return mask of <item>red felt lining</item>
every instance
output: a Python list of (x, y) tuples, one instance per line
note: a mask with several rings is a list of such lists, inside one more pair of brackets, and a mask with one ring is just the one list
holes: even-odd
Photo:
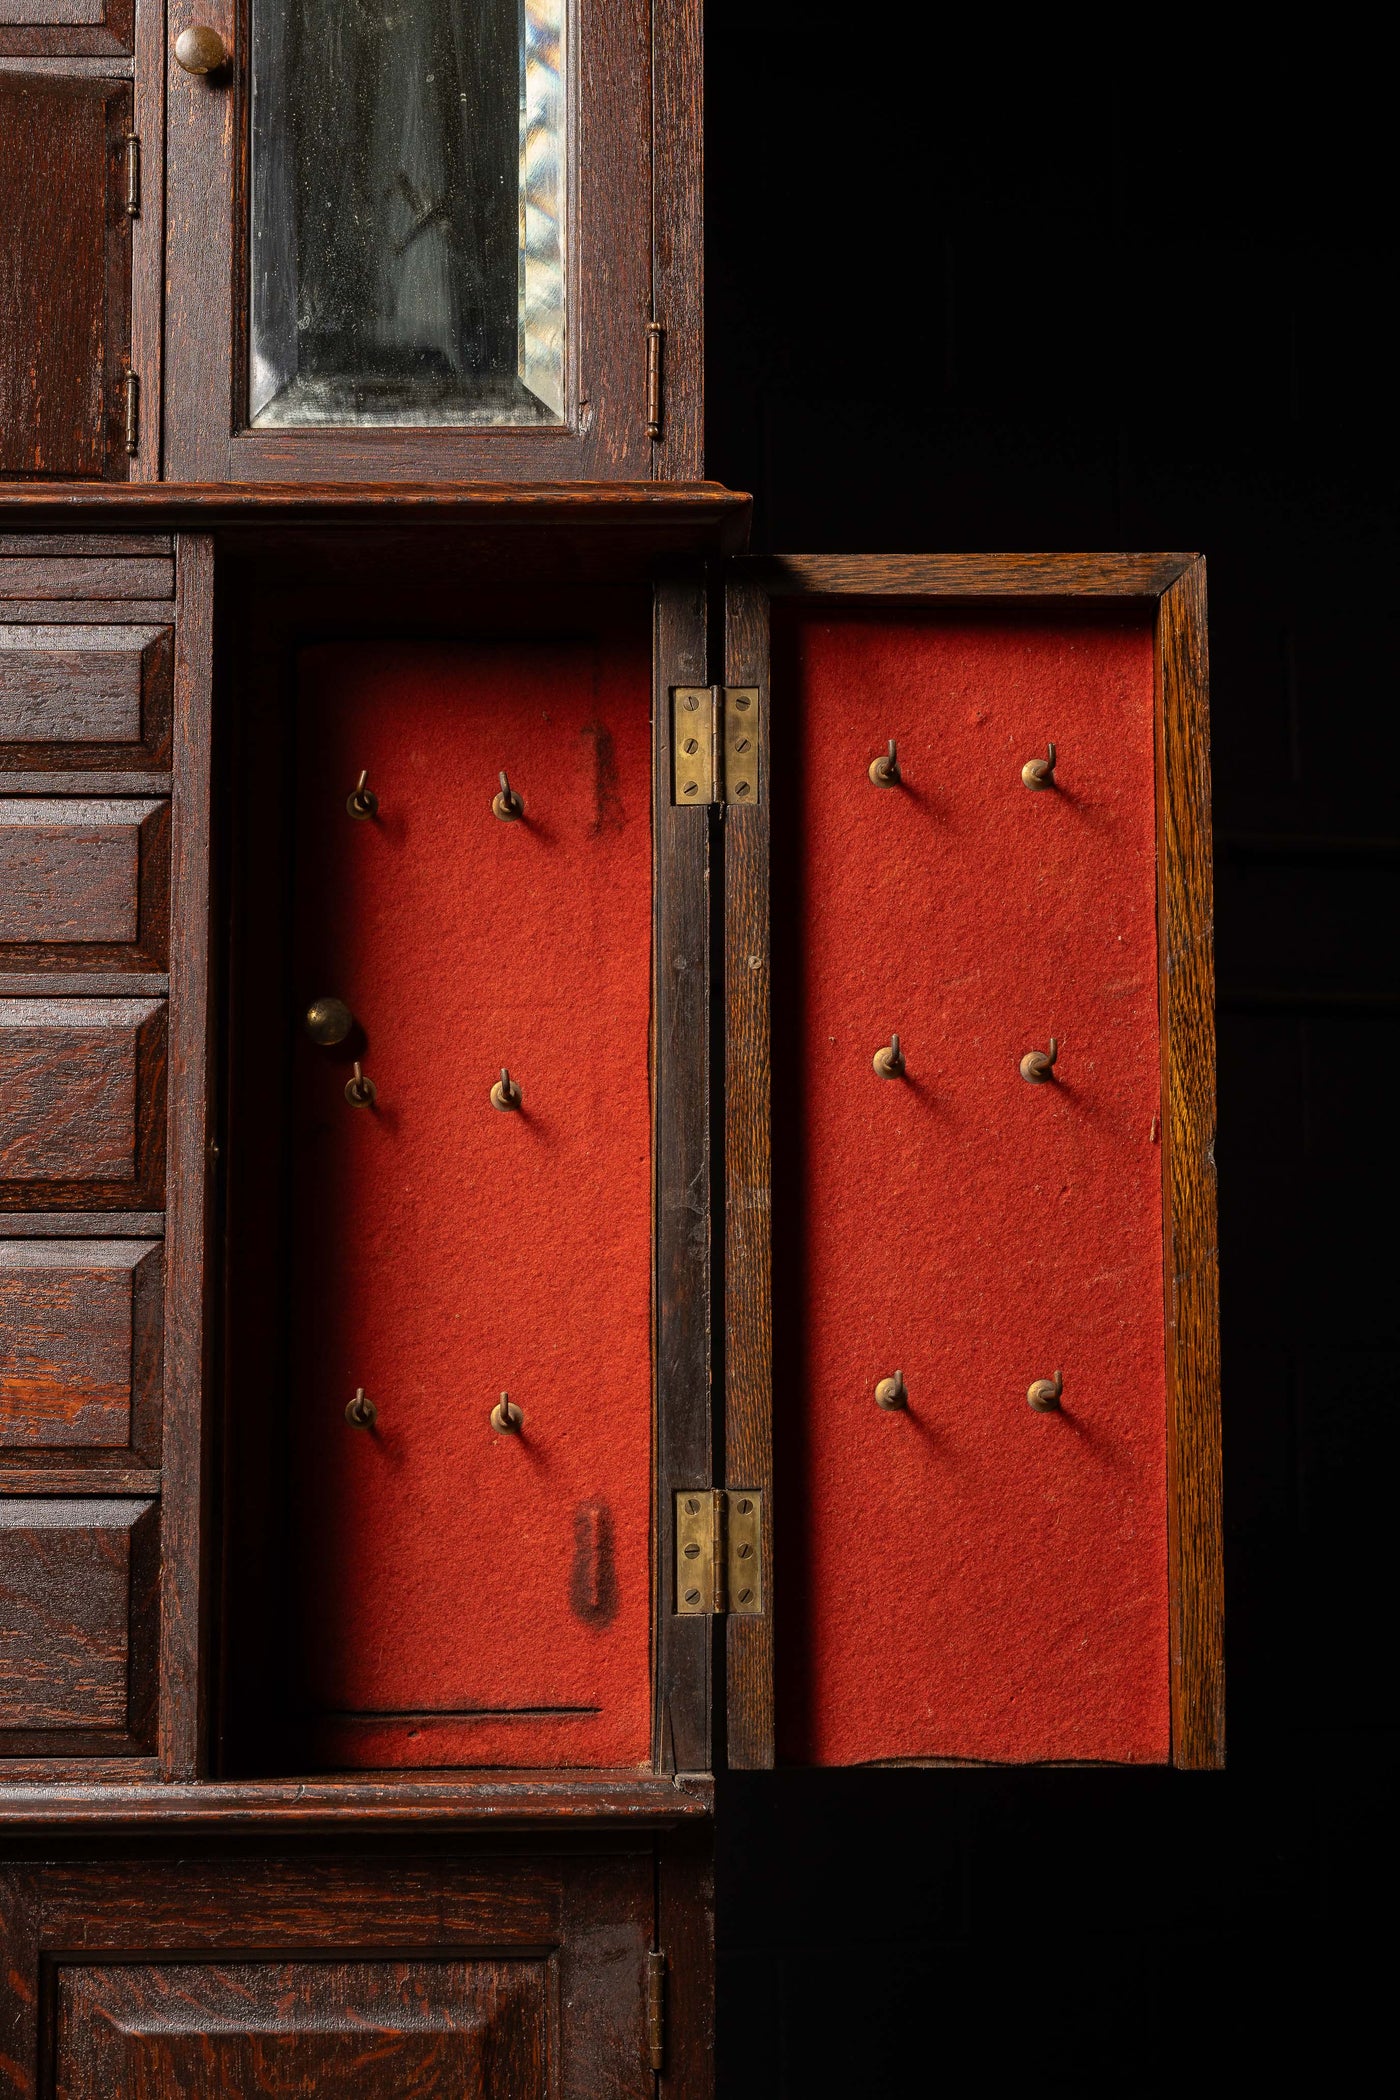
[[(644, 631), (635, 639), (536, 644), (326, 646), (303, 653), (299, 665), (295, 985), (298, 1011), (318, 993), (345, 998), (363, 1032), (335, 1052), (298, 1033), (294, 1057), (295, 1282), (292, 1418), (301, 1689), (313, 1758), (340, 1766), (641, 1763), (649, 1751), (650, 1139), (648, 1064), (651, 881), (649, 663)], [(489, 806), (502, 767), (525, 800), (524, 822), (500, 822)], [(375, 820), (350, 820), (344, 801), (362, 767), (381, 803)], [(351, 1108), (342, 1094), (355, 1055), (379, 1090), (373, 1110)], [(525, 1412), (522, 1436), (497, 1435), (487, 1419), (503, 1387)], [(497, 1112), (488, 1094), (504, 1063), (523, 1088), (523, 1113)], [(342, 1411), (358, 1385), (379, 1409), (371, 1433), (348, 1427)]]
[[(1164, 1760), (1169, 1750), (1164, 1361), (1155, 872), (1152, 637), (1148, 618), (792, 609), (775, 626), (774, 748), (805, 755), (795, 781), (775, 776), (775, 1006), (778, 1322), (780, 1743), (786, 1757), (828, 1765), (901, 1758)], [(1062, 1047), (1054, 1085), (1026, 1085), (1017, 1062), (1056, 1034)], [(1027, 792), (1019, 771), (1055, 740), (1059, 789)], [(872, 787), (866, 768), (895, 736), (905, 787)], [(909, 1383), (908, 1414), (877, 1409), (874, 1382), (899, 1368)], [(1026, 1388), (1063, 1367), (1063, 1412), (1033, 1413)], [(870, 1059), (899, 1030), (908, 1081), (881, 1081)]]

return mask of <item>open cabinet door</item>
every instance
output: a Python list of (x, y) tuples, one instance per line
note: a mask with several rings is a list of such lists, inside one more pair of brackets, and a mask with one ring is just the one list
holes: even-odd
[(771, 1531), (765, 1612), (728, 1623), (727, 1745), (730, 1765), (1071, 1761), (1216, 1765), (1223, 1759), (1211, 923), (1204, 565), (1192, 556), (787, 558), (731, 564), (726, 589), (726, 690), (754, 693), (764, 777), (755, 803), (728, 796), (723, 825), (726, 938), (726, 1476), (731, 1492), (760, 1490)]

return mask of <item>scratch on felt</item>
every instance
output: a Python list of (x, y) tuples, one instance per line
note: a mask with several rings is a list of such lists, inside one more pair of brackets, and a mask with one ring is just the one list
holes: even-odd
[(620, 793), (619, 778), (613, 735), (605, 726), (595, 718), (583, 728), (581, 734), (593, 740), (595, 756), (594, 798), (595, 812), (590, 835), (597, 837), (608, 831), (621, 832), (625, 827), (625, 814)]

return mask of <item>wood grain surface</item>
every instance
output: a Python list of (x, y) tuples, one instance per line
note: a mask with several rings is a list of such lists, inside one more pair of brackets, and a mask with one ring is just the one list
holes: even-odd
[(107, 625), (0, 625), (0, 791), (9, 785), (4, 775), (24, 769), (157, 768), (168, 766), (173, 628)]
[(0, 600), (53, 601), (159, 600), (172, 598), (174, 591), (174, 561), (162, 555), (25, 554), (0, 555)]
[(133, 1627), (142, 1612), (154, 1570), (156, 1504), (126, 1498), (56, 1499), (0, 1499), (0, 1741), (9, 1752), (50, 1748), (53, 1736), (122, 1737), (137, 1733), (149, 1716), (149, 1657), (142, 1668), (143, 1683), (134, 1684)]
[(147, 1450), (158, 1418), (161, 1357), (161, 1243), (141, 1240), (0, 1240), (0, 1450), (134, 1450), (134, 1417), (145, 1417)]
[(32, 1209), (145, 1207), (162, 1192), (164, 1153), (165, 1006), (163, 1001), (120, 999), (0, 999), (0, 1204)]
[(136, 0), (0, 0), (0, 53), (24, 56), (105, 56), (132, 51)]
[(127, 82), (18, 75), (0, 74), (0, 160), (7, 169), (5, 213), (0, 221), (0, 475), (125, 479), (127, 471), (124, 383), (129, 355), (131, 223), (122, 205), (118, 178), (123, 139), (132, 127), (132, 87)]
[(90, 799), (0, 797), (0, 944), (134, 944), (138, 933), (142, 830), (166, 814), (163, 802)]

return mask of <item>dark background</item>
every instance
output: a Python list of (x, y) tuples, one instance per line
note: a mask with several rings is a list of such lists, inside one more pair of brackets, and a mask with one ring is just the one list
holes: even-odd
[(940, 16), (867, 8), (833, 18), (710, 0), (707, 15), (708, 473), (756, 495), (755, 548), (787, 551), (1199, 549), (1209, 562), (1216, 845), (1229, 1771), (780, 1773), (731, 1778), (722, 1795), (718, 1913), (721, 2100), (999, 2090), (1140, 2093), (1306, 2079), (1333, 2093), (1370, 2089), (1369, 2050), (1392, 2066), (1397, 1496), (1400, 1492), (1394, 1217), (1397, 1143), (1397, 566), (1392, 115), (1370, 100), (1375, 53), (1329, 45), (1327, 26), (1235, 69), (1195, 48), (1200, 18), (1158, 16), (1151, 48), (1128, 50), (1107, 17), (1102, 42), (1026, 44), (1015, 15), (997, 21), (980, 48), (948, 49)]

